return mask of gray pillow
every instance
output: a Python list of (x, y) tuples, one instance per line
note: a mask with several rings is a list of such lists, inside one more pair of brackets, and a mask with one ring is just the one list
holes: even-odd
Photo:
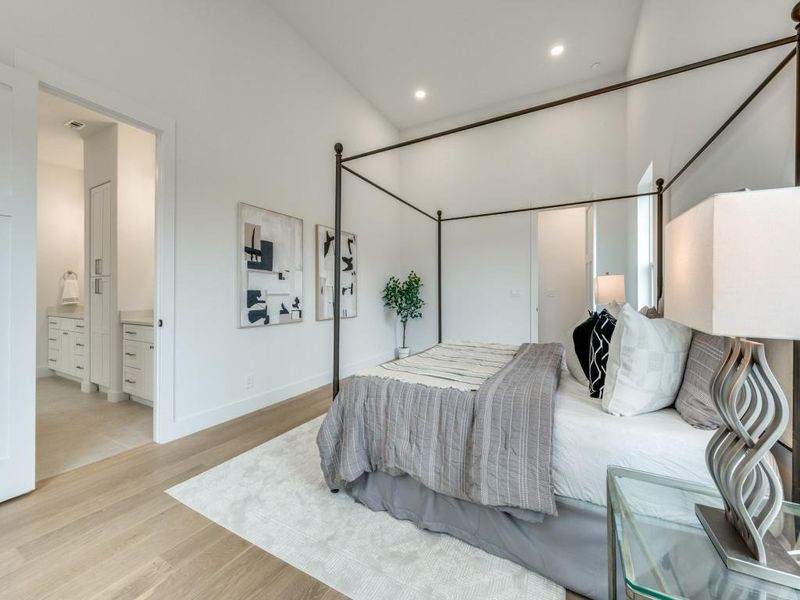
[(709, 335), (695, 330), (692, 340), (688, 356), (683, 380), (675, 404), (676, 409), (684, 420), (694, 427), (701, 429), (716, 429), (723, 423), (715, 407), (711, 397), (711, 385), (724, 353), (726, 341), (726, 337)]

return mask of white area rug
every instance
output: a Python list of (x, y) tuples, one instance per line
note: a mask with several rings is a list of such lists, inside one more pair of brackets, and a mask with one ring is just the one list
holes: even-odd
[(430, 533), (419, 529), (411, 523), (397, 520), (385, 513), (377, 513), (355, 502), (346, 493), (330, 494), (322, 477), (315, 440), (321, 421), (320, 417), (168, 490), (170, 495), (225, 528), (355, 600), (564, 600), (565, 592), (560, 586), (509, 561), (495, 557), (447, 535)]

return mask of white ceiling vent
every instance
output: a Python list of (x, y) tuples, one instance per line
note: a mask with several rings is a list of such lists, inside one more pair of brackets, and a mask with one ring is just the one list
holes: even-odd
[(80, 130), (84, 128), (86, 124), (80, 121), (72, 119), (65, 122), (64, 126), (74, 130)]

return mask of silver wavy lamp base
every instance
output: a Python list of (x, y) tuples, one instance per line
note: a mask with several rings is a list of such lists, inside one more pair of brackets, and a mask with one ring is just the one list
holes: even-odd
[(763, 344), (739, 338), (731, 338), (712, 386), (712, 398), (723, 422), (708, 444), (706, 451), (707, 466), (724, 502), (724, 510), (700, 505), (696, 506), (696, 514), (718, 552), (729, 569), (795, 588), (800, 590), (800, 567), (788, 553), (769, 532), (769, 528), (780, 513), (783, 501), (783, 490), (780, 478), (766, 458), (786, 426), (789, 418), (787, 401), (766, 360)]

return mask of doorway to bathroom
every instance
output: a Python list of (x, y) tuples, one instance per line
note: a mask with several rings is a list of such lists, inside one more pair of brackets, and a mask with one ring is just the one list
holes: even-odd
[(43, 89), (38, 96), (37, 218), (37, 291), (36, 480), (41, 480), (140, 446), (153, 440), (153, 402), (156, 397), (154, 316), (155, 276), (156, 135)]

